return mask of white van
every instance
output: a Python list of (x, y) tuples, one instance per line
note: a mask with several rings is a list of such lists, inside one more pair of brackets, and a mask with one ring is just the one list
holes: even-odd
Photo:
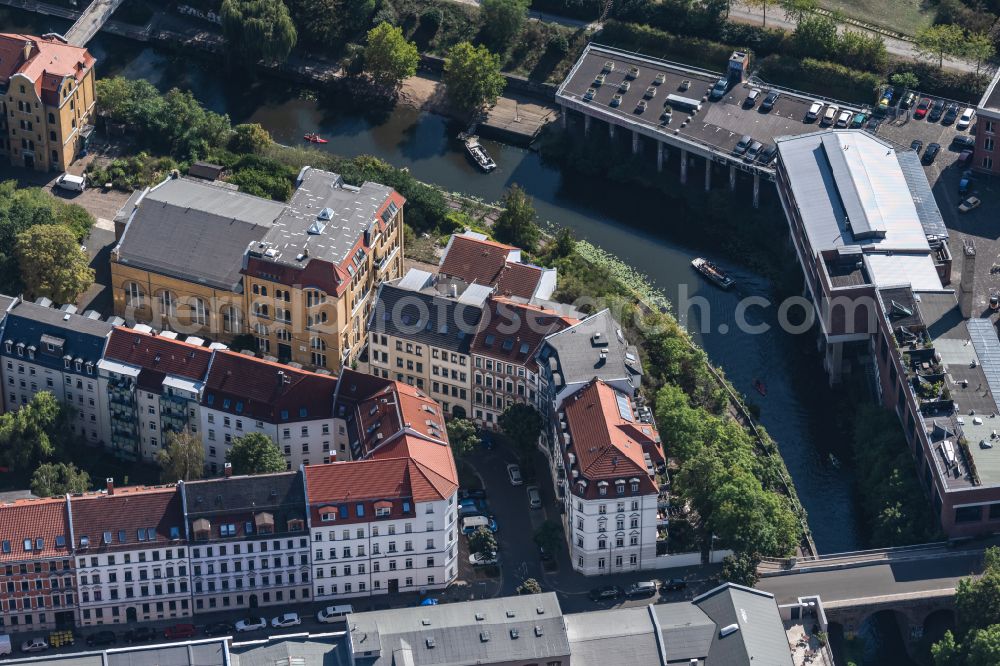
[(827, 107), (822, 120), (822, 124), (828, 125), (833, 123), (837, 117), (839, 113), (839, 109), (836, 105), (831, 105)]
[(974, 109), (970, 108), (965, 108), (961, 114), (956, 125), (957, 130), (965, 130), (971, 125), (974, 114)]
[(322, 623), (332, 623), (346, 621), (347, 615), (353, 613), (353, 607), (350, 605), (336, 605), (329, 606), (321, 610), (317, 615), (317, 620)]
[(9, 635), (4, 634), (0, 634), (0, 656), (8, 655), (12, 655), (12, 645), (11, 640)]
[(85, 177), (68, 174), (62, 174), (57, 180), (55, 185), (60, 188), (69, 191), (84, 192), (86, 185)]

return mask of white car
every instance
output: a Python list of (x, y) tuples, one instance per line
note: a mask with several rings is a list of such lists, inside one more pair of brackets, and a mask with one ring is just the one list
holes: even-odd
[(324, 623), (332, 623), (346, 621), (347, 615), (354, 612), (352, 606), (348, 604), (329, 606), (319, 611), (317, 615), (317, 621)]
[(475, 566), (490, 565), (494, 565), (499, 562), (495, 553), (485, 553), (482, 552), (470, 554), (469, 559), (470, 564)]
[(507, 465), (507, 471), (510, 482), (513, 486), (519, 486), (523, 484), (523, 479), (518, 465), (512, 463)]
[(36, 638), (23, 642), (21, 645), (21, 651), (27, 653), (44, 651), (49, 647), (48, 643), (42, 638)]
[(290, 613), (286, 613), (280, 616), (273, 618), (270, 625), (275, 628), (281, 628), (301, 625), (301, 620), (297, 613), (292, 612)]
[(974, 108), (965, 108), (961, 114), (956, 124), (956, 129), (961, 130), (965, 130), (971, 125), (974, 114)]
[(818, 117), (824, 106), (822, 102), (817, 101), (812, 104), (809, 109), (806, 115), (805, 120), (808, 122), (815, 121)]
[(847, 110), (842, 110), (839, 115), (836, 122), (836, 127), (843, 128), (847, 127), (851, 119), (853, 114)]
[(265, 629), (267, 626), (267, 622), (265, 618), (246, 618), (235, 623), (235, 632), (242, 633)]

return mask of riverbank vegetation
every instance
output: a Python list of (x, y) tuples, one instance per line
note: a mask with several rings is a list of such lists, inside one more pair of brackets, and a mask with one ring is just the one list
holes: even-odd
[(1000, 663), (1000, 548), (994, 546), (987, 549), (984, 554), (984, 570), (981, 577), (961, 579), (957, 588), (955, 597), (956, 615), (956, 632), (947, 631), (943, 638), (932, 646), (931, 651), (935, 666), (994, 666)]

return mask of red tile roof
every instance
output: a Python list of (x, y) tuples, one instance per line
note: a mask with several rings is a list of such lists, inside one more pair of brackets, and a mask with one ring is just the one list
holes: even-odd
[(105, 358), (141, 367), (150, 373), (151, 378), (159, 377), (162, 382), (162, 375), (170, 375), (179, 376), (194, 380), (204, 380), (213, 352), (207, 348), (144, 333), (123, 327), (117, 327), (111, 333), (105, 353)]
[(543, 274), (542, 269), (536, 266), (520, 263), (507, 263), (501, 272), (496, 282), (497, 289), (496, 293), (506, 296), (516, 296), (528, 299), (533, 297)]
[[(123, 549), (149, 547), (151, 541), (160, 545), (171, 543), (171, 530), (176, 527), (182, 540), (184, 535), (183, 515), (180, 494), (175, 486), (157, 487), (131, 487), (115, 488), (113, 495), (104, 492), (75, 495), (70, 498), (75, 547), (79, 548), (81, 537), (86, 536), (89, 540), (88, 552), (92, 552), (110, 549)], [(106, 545), (104, 535), (110, 531), (111, 543)], [(154, 529), (155, 541), (149, 538), (149, 528)], [(139, 529), (146, 533), (143, 539), (139, 540)], [(124, 543), (120, 539), (120, 535), (125, 537)]]
[[(610, 483), (622, 479), (628, 483), (631, 478), (640, 479), (640, 494), (656, 492), (657, 484), (649, 477), (643, 453), (648, 451), (654, 463), (663, 459), (662, 448), (656, 441), (657, 434), (653, 425), (636, 422), (630, 399), (602, 381), (595, 380), (580, 390), (565, 402), (565, 416), (572, 442), (567, 452), (575, 455), (575, 465), (570, 466), (567, 455), (566, 465), (579, 470), (579, 478), (587, 480), (586, 497), (598, 497), (597, 484), (602, 481)], [(620, 413), (619, 400), (628, 405), (627, 417)]]
[[(35, 86), (36, 94), (47, 104), (58, 105), (58, 88), (67, 76), (80, 81), (96, 61), (86, 48), (69, 45), (55, 36), (40, 37), (20, 34), (0, 33), (0, 84), (7, 84), (12, 76), (19, 74), (26, 76)], [(27, 59), (25, 57), (25, 47), (31, 44)]]
[(333, 400), (337, 382), (334, 377), (301, 370), (229, 351), (219, 350), (215, 355), (206, 383), (203, 404), (217, 410), (270, 423), (279, 423), (331, 418), (333, 410)]
[(527, 367), (537, 373), (536, 353), (546, 336), (578, 323), (577, 319), (561, 315), (553, 310), (538, 306), (522, 304), (503, 297), (490, 298), (488, 312), (484, 312), (483, 321), (489, 321), (477, 331), (471, 346), (473, 353)]
[[(68, 546), (69, 530), (64, 498), (22, 500), (0, 505), (0, 542), (4, 545), (0, 549), (0, 562), (6, 562), (52, 558), (68, 556), (69, 552), (67, 547), (56, 547), (56, 537), (65, 537)], [(30, 552), (25, 550), (24, 543), (27, 538), (32, 540)], [(43, 548), (37, 549), (39, 539)], [(7, 548), (8, 541), (10, 552), (4, 552)]]

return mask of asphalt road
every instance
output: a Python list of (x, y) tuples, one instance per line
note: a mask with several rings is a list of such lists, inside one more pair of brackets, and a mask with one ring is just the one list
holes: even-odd
[(756, 587), (775, 594), (779, 604), (794, 602), (800, 596), (819, 594), (823, 602), (954, 588), (960, 579), (982, 571), (982, 553), (975, 552), (931, 556), (926, 559), (867, 566), (843, 571), (826, 571), (762, 578)]

